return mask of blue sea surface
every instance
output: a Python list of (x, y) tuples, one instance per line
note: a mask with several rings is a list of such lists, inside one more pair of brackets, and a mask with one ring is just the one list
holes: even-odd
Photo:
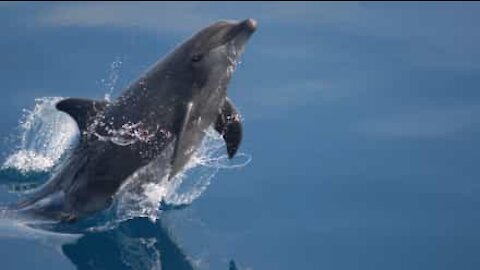
[(158, 3), (136, 2), (24, 3), (2, 2), (0, 6), (0, 143), (0, 206), (5, 206), (16, 201), (46, 181), (61, 163), (78, 138), (75, 122), (54, 109), (55, 102), (65, 97), (113, 99), (148, 67), (196, 31), (217, 20), (256, 18), (258, 29), (247, 44), (242, 61), (235, 72), (227, 94), (241, 111), (244, 125), (244, 136), (238, 157), (228, 161), (222, 140), (212, 131), (180, 182), (152, 184), (143, 195), (135, 196), (127, 188), (118, 198), (113, 208), (74, 224), (50, 223), (25, 219), (0, 209), (0, 269), (216, 269), (220, 270), (353, 269), (449, 269), (480, 270), (480, 166), (480, 4), (476, 2), (407, 3), (361, 2), (336, 3), (310, 2), (172, 2)]

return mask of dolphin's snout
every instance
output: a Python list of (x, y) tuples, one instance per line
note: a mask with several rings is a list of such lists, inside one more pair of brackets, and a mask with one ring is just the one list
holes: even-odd
[(233, 44), (241, 51), (243, 47), (250, 37), (257, 29), (257, 21), (251, 18), (241, 21), (237, 21), (233, 23), (227, 24), (224, 26), (229, 28), (228, 33), (223, 36), (223, 40), (222, 44), (233, 41)]
[(256, 30), (257, 26), (257, 24), (256, 20), (255, 20), (251, 18), (247, 19), (241, 23), (243, 25), (248, 28), (252, 32)]

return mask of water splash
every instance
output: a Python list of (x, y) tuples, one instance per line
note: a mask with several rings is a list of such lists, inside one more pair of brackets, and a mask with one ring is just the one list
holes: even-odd
[[(177, 174), (173, 179), (168, 180), (169, 171), (170, 169), (166, 164), (154, 162), (135, 173), (127, 182), (119, 193), (115, 209), (117, 218), (117, 221), (124, 221), (136, 217), (146, 217), (154, 221), (158, 219), (165, 208), (174, 209), (178, 206), (180, 207), (187, 206), (200, 197), (208, 187), (216, 174), (221, 169), (225, 169), (240, 168), (247, 165), (251, 160), (251, 156), (240, 152), (233, 161), (229, 161), (226, 151), (223, 139), (213, 128), (209, 128), (202, 142), (182, 171)], [(173, 151), (173, 145), (163, 154), (170, 155)], [(138, 182), (144, 183), (139, 187)]]
[[(61, 158), (78, 135), (78, 131), (74, 120), (66, 114), (58, 112), (55, 107), (56, 103), (63, 99), (63, 97), (43, 97), (35, 100), (35, 104), (33, 110), (24, 109), (24, 113), (19, 125), (20, 136), (18, 145), (13, 153), (8, 156), (0, 169), (12, 169), (17, 170), (25, 174), (32, 172), (48, 172), (59, 163)], [(106, 77), (100, 81), (105, 93), (104, 99), (110, 102), (120, 75), (120, 69), (123, 63), (122, 58), (118, 58), (110, 64)]]
[(160, 134), (169, 139), (172, 135), (168, 130), (157, 127), (152, 129), (147, 127), (141, 122), (133, 123), (129, 122), (123, 125), (118, 129), (112, 129), (107, 127), (103, 130), (109, 135), (102, 135), (95, 131), (98, 125), (103, 124), (103, 121), (95, 121), (92, 125), (88, 127), (88, 132), (96, 136), (96, 138), (102, 141), (109, 141), (117, 145), (122, 146), (126, 146), (131, 145), (137, 142), (148, 142), (153, 139)]
[(9, 155), (2, 166), (2, 169), (14, 169), (24, 173), (33, 172), (45, 172), (51, 170), (59, 161), (62, 156), (72, 143), (78, 133), (76, 123), (67, 115), (56, 110), (55, 104), (64, 98), (58, 97), (47, 97), (35, 99), (35, 107), (31, 110), (24, 110), (24, 115), (21, 120), (19, 127), (21, 135), (19, 145), (15, 150), (13, 154)]
[(111, 63), (106, 77), (107, 78), (101, 79), (100, 83), (101, 83), (102, 87), (105, 91), (104, 99), (107, 101), (111, 101), (113, 93), (114, 93), (118, 80), (120, 76), (120, 69), (123, 63), (123, 61), (119, 58), (116, 59), (116, 60)]

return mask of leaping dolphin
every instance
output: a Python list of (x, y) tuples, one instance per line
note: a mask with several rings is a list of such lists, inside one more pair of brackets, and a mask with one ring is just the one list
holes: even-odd
[(242, 138), (242, 127), (240, 116), (231, 100), (228, 99), (226, 91), (236, 64), (249, 38), (256, 29), (256, 20), (248, 19), (240, 22), (221, 21), (207, 27), (193, 35), (164, 58), (156, 63), (135, 81), (113, 102), (71, 98), (63, 100), (56, 104), (57, 109), (70, 115), (76, 122), (80, 131), (80, 140), (63, 166), (50, 180), (31, 195), (16, 205), (17, 209), (51, 219), (70, 221), (96, 213), (109, 207), (117, 191), (133, 173), (161, 157), (164, 164), (169, 163), (169, 180), (182, 170), (203, 138), (207, 128), (213, 125), (225, 140), (229, 158), (234, 157)]

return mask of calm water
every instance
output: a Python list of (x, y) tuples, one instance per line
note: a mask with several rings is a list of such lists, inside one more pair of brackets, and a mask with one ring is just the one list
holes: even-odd
[(0, 173), (0, 203), (14, 202), (25, 191), (41, 184), (61, 161), (76, 138), (76, 128), (69, 118), (52, 110), (55, 97), (113, 98), (145, 69), (193, 32), (218, 19), (258, 19), (259, 28), (250, 41), (229, 89), (229, 95), (243, 114), (245, 133), (240, 156), (228, 162), (220, 139), (212, 135), (203, 147), (193, 170), (187, 173), (179, 187), (159, 185), (150, 187), (148, 195), (133, 200), (128, 191), (115, 209), (74, 225), (37, 223), (30, 227), (17, 218), (3, 215), (0, 219), (0, 269), (370, 269), (480, 269), (480, 181), (480, 138), (480, 4), (476, 3), (233, 3), (0, 3), (0, 113), (1, 158), (5, 168)]

